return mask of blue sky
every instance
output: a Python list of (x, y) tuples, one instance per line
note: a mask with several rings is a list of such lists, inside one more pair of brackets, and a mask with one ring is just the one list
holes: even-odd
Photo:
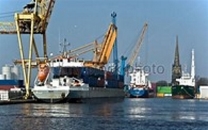
[[(183, 66), (186, 64), (189, 72), (190, 68), (191, 58), (191, 49), (195, 50), (196, 75), (203, 77), (208, 77), (208, 62), (207, 58), (208, 54), (208, 0), (56, 0), (56, 2), (47, 31), (48, 53), (52, 52), (56, 55), (60, 49), (59, 45), (60, 39), (66, 38), (70, 45), (69, 49), (75, 48), (94, 41), (97, 38), (105, 33), (111, 21), (110, 13), (114, 10), (117, 14), (118, 38), (118, 47), (119, 57), (122, 55), (129, 56), (141, 32), (141, 29), (146, 21), (148, 24), (148, 29), (142, 46), (139, 54), (142, 64), (148, 66), (150, 69), (150, 79), (153, 81), (164, 80), (171, 81), (171, 72), (175, 48), (176, 35), (178, 35), (179, 41), (180, 61)], [(19, 54), (17, 40), (17, 35), (0, 35), (0, 66), (7, 64), (11, 64), (13, 59), (19, 58)], [(13, 17), (4, 17), (3, 13), (21, 10), (26, 3), (30, 2), (30, 0), (10, 0), (9, 2), (5, 0), (0, 0), (0, 21), (13, 21)], [(162, 74), (157, 72), (157, 69), (160, 65), (165, 69)], [(24, 43), (29, 41), (25, 38)], [(25, 49), (27, 49), (27, 45), (25, 45)], [(40, 45), (38, 49), (42, 49)]]

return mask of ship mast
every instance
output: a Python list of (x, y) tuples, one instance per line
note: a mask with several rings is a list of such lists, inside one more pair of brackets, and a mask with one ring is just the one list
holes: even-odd
[(194, 58), (194, 49), (192, 49), (192, 57), (191, 70), (191, 77), (193, 85), (195, 86), (195, 65), (194, 61), (195, 63)]

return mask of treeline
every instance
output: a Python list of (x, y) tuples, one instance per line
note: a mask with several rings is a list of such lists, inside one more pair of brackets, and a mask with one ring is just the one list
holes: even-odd
[(199, 78), (201, 77), (197, 77), (196, 80), (196, 86), (208, 86), (208, 78), (204, 77)]

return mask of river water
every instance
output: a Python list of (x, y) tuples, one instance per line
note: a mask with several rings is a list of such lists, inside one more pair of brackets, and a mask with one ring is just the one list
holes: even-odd
[(138, 99), (132, 99), (127, 98), (123, 99), (117, 99), (95, 100), (88, 101), (81, 103), (48, 104), (39, 103), (27, 104), (0, 105), (0, 130), (208, 130), (208, 100), (198, 100), (194, 99), (190, 100), (180, 100), (168, 98), (160, 98)]

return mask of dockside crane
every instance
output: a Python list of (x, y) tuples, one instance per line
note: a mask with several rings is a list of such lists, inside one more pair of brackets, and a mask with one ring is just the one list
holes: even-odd
[(97, 48), (94, 53), (95, 53), (95, 56), (92, 61), (86, 61), (84, 62), (84, 66), (87, 66), (97, 68), (103, 68), (108, 62), (110, 58), (111, 53), (113, 49), (113, 46), (115, 42), (117, 35), (117, 28), (115, 24), (111, 23), (109, 26), (108, 31), (106, 33), (102, 43), (101, 43), (100, 47)]
[(136, 41), (136, 45), (135, 45), (133, 50), (129, 58), (128, 57), (127, 65), (125, 62), (127, 59), (127, 57), (121, 56), (121, 66), (120, 71), (121, 75), (125, 75), (125, 72), (128, 71), (131, 66), (133, 66), (134, 63), (136, 58), (137, 58), (138, 55), (143, 41), (148, 25), (146, 22), (143, 26), (142, 32), (137, 42)]
[[(115, 65), (114, 73), (117, 74), (118, 74), (118, 61), (119, 63), (118, 56), (118, 47), (117, 42), (117, 38), (116, 36), (115, 42), (113, 48), (113, 61)], [(111, 14), (112, 20), (112, 22), (115, 26), (116, 24), (116, 18), (117, 14), (114, 12), (112, 12)]]
[(110, 58), (111, 53), (113, 49), (114, 44), (116, 40), (117, 34), (117, 26), (116, 28), (115, 24), (111, 23), (106, 33), (102, 42), (100, 43), (98, 43), (97, 39), (93, 42), (86, 44), (82, 46), (68, 51), (63, 53), (63, 54), (58, 55), (51, 58), (48, 60), (50, 61), (54, 59), (61, 58), (77, 58), (81, 55), (85, 53), (90, 52), (90, 51), (94, 53), (92, 60), (89, 60), (83, 61), (84, 66), (89, 67), (91, 67), (103, 69), (103, 68), (108, 62)]
[[(47, 49), (46, 32), (49, 21), (55, 2), (55, 0), (33, 0), (25, 6), (24, 7), (23, 11), (19, 13), (15, 13), (14, 18), (15, 22), (0, 22), (0, 34), (17, 34), (19, 50), (20, 54), (21, 60), (15, 62), (22, 65), (24, 80), (26, 92), (25, 98), (27, 99), (29, 96), (29, 89), (31, 77), (31, 69), (33, 65), (36, 66), (41, 63), (43, 62), (47, 62), (48, 58), (47, 53)], [(36, 34), (41, 34), (43, 39), (43, 56), (42, 59), (39, 55), (34, 36)], [(23, 50), (24, 45), (22, 41), (22, 34), (26, 34), (29, 35), (29, 40), (30, 38), (29, 45), (29, 49), (28, 58), (29, 59), (25, 58), (24, 49)], [(34, 49), (36, 57), (34, 61), (33, 58), (32, 54)]]

